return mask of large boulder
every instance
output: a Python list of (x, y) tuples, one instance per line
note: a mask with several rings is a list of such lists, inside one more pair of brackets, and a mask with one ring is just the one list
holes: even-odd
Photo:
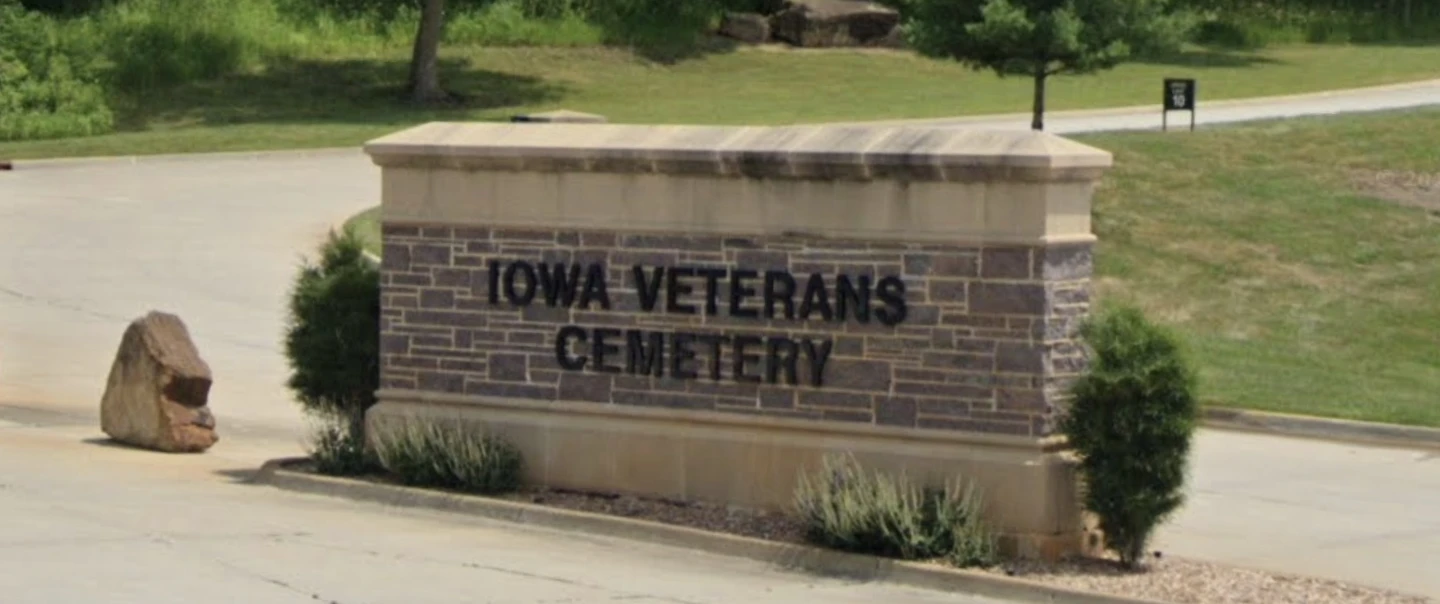
[(131, 323), (124, 334), (111, 370), (101, 404), (101, 429), (115, 441), (165, 452), (203, 452), (218, 441), (215, 420), (208, 407), (208, 394), (212, 384), (211, 369), (200, 356), (183, 322), (175, 315), (153, 311)]
[(791, 0), (786, 8), (771, 17), (770, 22), (774, 38), (802, 47), (830, 47), (877, 46), (885, 43), (899, 24), (900, 16), (894, 9), (874, 3), (855, 0)]
[(770, 24), (768, 19), (763, 15), (755, 13), (726, 13), (723, 18), (719, 30), (721, 35), (746, 43), (759, 44), (769, 41), (771, 36)]

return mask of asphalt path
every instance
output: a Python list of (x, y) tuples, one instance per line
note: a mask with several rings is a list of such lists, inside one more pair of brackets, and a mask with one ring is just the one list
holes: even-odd
[[(460, 571), (404, 566), (414, 574), (385, 588), (376, 577), (400, 577), (355, 551), (426, 557), (454, 547), (478, 556), (483, 543), (500, 542), (525, 554), (482, 562), (511, 571), (509, 585), (529, 598), (468, 598), (443, 601), (608, 601), (616, 599), (704, 602), (694, 591), (615, 591), (590, 579), (627, 568), (652, 568), (640, 581), (694, 580), (721, 594), (740, 591), (758, 569), (715, 571), (728, 564), (660, 550), (628, 558), (629, 545), (574, 550), (563, 536), (535, 537), (501, 526), (450, 530), (451, 519), (395, 519), (392, 511), (345, 504), (318, 533), (328, 548), (348, 539), (354, 547), (334, 570), (395, 597), (331, 597), (348, 589), (345, 583), (296, 575), (318, 556), (317, 544), (282, 535), (305, 529), (284, 517), (327, 518), (329, 507), (314, 500), (216, 482), (191, 485), (194, 474), (226, 460), (236, 468), (299, 452), (305, 423), (283, 384), (287, 371), (281, 350), (286, 296), (302, 255), (311, 254), (328, 229), (378, 201), (379, 172), (357, 149), (313, 152), (66, 162), (21, 162), (0, 175), (0, 428), (0, 493), (0, 590), (8, 601), (158, 601), (143, 582), (186, 576), (175, 591), (222, 593), (242, 574), (260, 583), (234, 586), (247, 602), (289, 602), (313, 595), (338, 601), (418, 601), (432, 574)], [(1190, 505), (1161, 533), (1160, 546), (1173, 554), (1387, 586), (1440, 597), (1440, 520), (1431, 513), (1440, 503), (1440, 460), (1428, 454), (1206, 431), (1198, 439)], [(128, 322), (154, 308), (183, 317), (216, 376), (211, 398), (223, 439), (208, 456), (180, 458), (145, 456), (85, 442), (84, 435), (100, 436), (94, 417), (115, 350)], [(1383, 89), (1200, 108), (1201, 124), (1440, 104), (1440, 82)], [(1052, 115), (1052, 132), (1158, 126), (1158, 111), (1124, 110)], [(259, 542), (271, 531), (283, 536), (269, 545), (235, 545), (234, 554), (190, 573), (192, 552), (146, 544), (148, 538), (204, 542), (209, 551), (227, 551), (220, 527), (239, 517), (236, 541)], [(549, 591), (515, 578), (554, 557), (564, 558), (557, 580), (595, 586), (590, 592)], [(105, 564), (117, 564), (109, 580), (134, 583), (133, 597), (97, 598), (97, 581), (66, 581)], [(777, 592), (801, 602), (814, 579), (791, 575), (764, 575)], [(1015, 128), (1016, 116), (926, 122), (986, 128)], [(868, 597), (900, 601), (937, 601), (930, 595), (879, 591)], [(272, 585), (313, 583), (294, 593), (262, 594), (265, 579)], [(186, 533), (165, 529), (169, 514), (202, 528)], [(436, 578), (434, 585), (463, 587), (467, 578)], [(147, 500), (191, 502), (145, 510)], [(724, 600), (769, 601), (748, 591)], [(51, 427), (33, 417), (72, 417)], [(106, 517), (110, 497), (126, 514)]]

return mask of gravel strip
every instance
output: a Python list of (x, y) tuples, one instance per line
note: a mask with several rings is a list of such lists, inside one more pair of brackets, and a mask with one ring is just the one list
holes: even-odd
[(1120, 568), (1115, 560), (1088, 558), (1076, 559), (1054, 564), (1025, 561), (1008, 564), (1006, 568), (992, 569), (1018, 577), (1060, 586), (1180, 604), (1324, 604), (1427, 604), (1433, 601), (1424, 598), (1325, 579), (1295, 576), (1166, 556), (1146, 561), (1144, 570), (1127, 571)]
[[(1103, 593), (1182, 604), (1433, 604), (1434, 600), (1325, 579), (1302, 577), (1164, 556), (1148, 559), (1141, 571), (1123, 571), (1114, 559), (1082, 558), (1055, 563), (1015, 561), (984, 570), (1048, 584)], [(803, 543), (804, 525), (787, 515), (758, 513), (714, 504), (656, 500), (608, 494), (539, 489), (529, 489), (506, 499), (587, 512), (641, 519), (788, 543)]]

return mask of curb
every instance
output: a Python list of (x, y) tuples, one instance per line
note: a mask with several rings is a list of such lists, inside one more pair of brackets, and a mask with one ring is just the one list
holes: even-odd
[(500, 521), (703, 551), (712, 554), (748, 559), (774, 565), (787, 570), (855, 580), (883, 582), (1019, 602), (1083, 604), (1162, 604), (1166, 603), (1064, 588), (976, 571), (940, 567), (711, 532), (686, 527), (517, 502), (318, 475), (289, 469), (307, 458), (284, 458), (267, 461), (250, 481), (286, 490), (388, 505), (460, 513)]
[(1440, 429), (1336, 419), (1224, 408), (1205, 408), (1202, 416), (1204, 426), (1216, 429), (1305, 438), (1328, 441), (1398, 448), (1414, 448), (1440, 451)]
[(49, 168), (61, 168), (92, 165), (117, 164), (147, 164), (152, 163), (221, 160), (243, 160), (254, 161), (274, 158), (291, 157), (296, 158), (352, 155), (363, 156), (361, 147), (327, 147), (304, 149), (289, 149), (225, 152), (175, 153), (119, 156), (91, 156), (48, 158), (6, 161), (13, 170)]

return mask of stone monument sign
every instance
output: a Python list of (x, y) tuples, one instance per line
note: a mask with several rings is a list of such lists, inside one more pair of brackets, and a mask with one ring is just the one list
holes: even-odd
[(906, 127), (689, 127), (431, 123), (373, 141), (366, 146), (383, 178), (382, 389), (367, 422), (373, 432), (403, 417), (464, 421), (504, 437), (524, 452), (529, 480), (547, 485), (774, 508), (789, 505), (798, 474), (831, 452), (851, 452), (864, 464), (933, 482), (961, 474), (985, 489), (991, 519), (1017, 553), (1050, 555), (1079, 547), (1080, 523), (1073, 470), (1053, 433), (1065, 386), (1084, 366), (1074, 331), (1088, 309), (1091, 266), (1090, 198), (1094, 185), (1111, 163), (1110, 154), (1047, 133)]

